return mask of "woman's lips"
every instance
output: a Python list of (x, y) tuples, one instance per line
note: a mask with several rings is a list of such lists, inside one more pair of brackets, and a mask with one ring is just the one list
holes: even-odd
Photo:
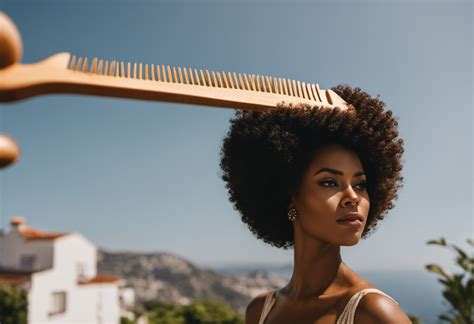
[(362, 226), (364, 224), (359, 220), (356, 219), (352, 220), (346, 220), (338, 221), (339, 224), (347, 226), (354, 228), (358, 228)]

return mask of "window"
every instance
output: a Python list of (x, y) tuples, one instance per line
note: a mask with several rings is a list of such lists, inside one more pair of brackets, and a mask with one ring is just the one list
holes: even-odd
[(77, 273), (77, 277), (80, 281), (81, 280), (86, 278), (86, 265), (83, 263), (77, 263), (76, 266)]
[(20, 268), (23, 270), (36, 270), (36, 256), (34, 255), (22, 255), (20, 259)]
[(53, 315), (63, 313), (66, 311), (66, 292), (62, 291), (58, 291), (60, 292), (53, 292), (51, 295), (51, 299), (49, 315)]

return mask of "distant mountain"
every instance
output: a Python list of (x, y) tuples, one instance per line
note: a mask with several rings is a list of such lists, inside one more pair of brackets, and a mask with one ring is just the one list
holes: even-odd
[(197, 299), (214, 299), (224, 303), (243, 314), (246, 306), (252, 298), (258, 294), (279, 288), (285, 285), (287, 281), (284, 277), (259, 270), (248, 272), (226, 273), (198, 267), (185, 259), (176, 255), (168, 253), (111, 252), (100, 250), (98, 254), (98, 272), (119, 275), (125, 280), (127, 285), (134, 288), (138, 302), (154, 299), (169, 303), (182, 304), (187, 304)]

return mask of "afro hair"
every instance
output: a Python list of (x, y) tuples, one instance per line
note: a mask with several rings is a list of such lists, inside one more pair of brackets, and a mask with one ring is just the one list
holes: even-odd
[(220, 166), (223, 172), (222, 176), (229, 194), (229, 200), (239, 212), (242, 220), (256, 237), (273, 246), (289, 249), (293, 246), (294, 239), (293, 224), (288, 219), (287, 213), (292, 194), (298, 192), (304, 172), (307, 170), (316, 150), (329, 144), (339, 144), (356, 152), (363, 165), (367, 178), (367, 188), (371, 204), (367, 221), (361, 238), (365, 238), (394, 206), (393, 201), (398, 198), (397, 192), (403, 185), (402, 169), (403, 139), (398, 138), (397, 121), (390, 110), (384, 112), (385, 103), (358, 88), (353, 88), (347, 85), (339, 85), (331, 89), (349, 104), (349, 109), (318, 107), (305, 104), (295, 105), (281, 103), (274, 109), (263, 111), (237, 110), (230, 122), (230, 128), (223, 142), (220, 154)]

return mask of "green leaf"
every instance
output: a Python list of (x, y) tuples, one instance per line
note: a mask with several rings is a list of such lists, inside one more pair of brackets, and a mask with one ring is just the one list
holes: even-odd
[(474, 247), (474, 240), (470, 239), (465, 240), (467, 241), (467, 243)]
[(449, 280), (453, 280), (453, 276), (449, 273), (445, 272), (441, 267), (435, 264), (429, 264), (424, 266), (429, 271), (440, 275)]
[(426, 243), (426, 244), (431, 245), (439, 245), (446, 246), (446, 242), (444, 238), (440, 238), (439, 240), (431, 240)]

